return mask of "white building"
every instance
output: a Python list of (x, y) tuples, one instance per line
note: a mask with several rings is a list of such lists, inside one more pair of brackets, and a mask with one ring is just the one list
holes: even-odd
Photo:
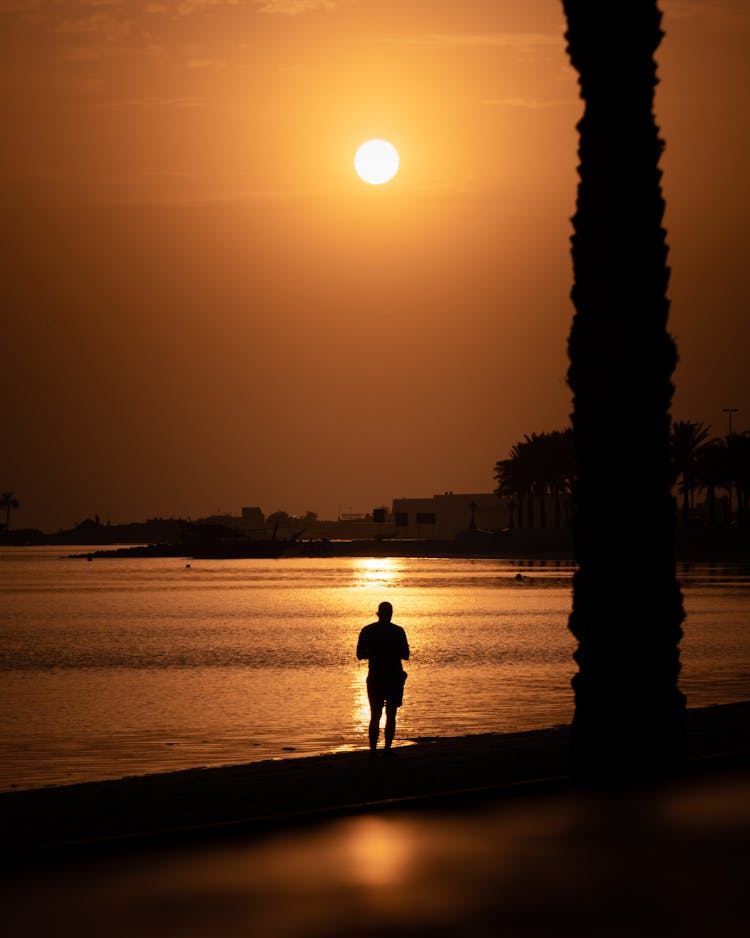
[(498, 531), (508, 527), (510, 521), (509, 510), (505, 500), (492, 493), (459, 493), (448, 492), (429, 498), (395, 498), (392, 505), (392, 516), (398, 537), (425, 539), (450, 540), (456, 537), (459, 533), (471, 530)]

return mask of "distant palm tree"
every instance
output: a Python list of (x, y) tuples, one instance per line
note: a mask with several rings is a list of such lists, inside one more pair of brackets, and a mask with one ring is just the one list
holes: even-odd
[(10, 532), (10, 523), (11, 511), (20, 508), (20, 503), (11, 491), (7, 491), (0, 494), (0, 508), (5, 509), (5, 530)]
[(528, 505), (527, 517), (528, 527), (533, 527), (535, 518), (532, 500), (537, 499), (539, 509), (540, 527), (547, 527), (547, 498), (552, 497), (555, 508), (555, 526), (560, 528), (562, 521), (561, 496), (571, 491), (574, 468), (572, 444), (572, 430), (526, 434), (523, 440), (512, 447), (509, 457), (496, 463), (495, 476), (499, 484), (495, 491), (498, 496), (518, 501), (520, 524), (524, 505)]
[(533, 528), (533, 506), (531, 498), (533, 482), (527, 457), (527, 451), (522, 443), (517, 443), (511, 449), (509, 457), (496, 463), (495, 472), (495, 477), (499, 484), (495, 491), (500, 497), (516, 498), (518, 502), (518, 527), (523, 527), (523, 517), (524, 505), (528, 505), (528, 526)]
[(549, 469), (548, 481), (550, 492), (553, 498), (555, 513), (555, 527), (562, 527), (561, 496), (571, 494), (575, 477), (575, 460), (572, 429), (569, 428), (563, 431), (554, 431), (548, 434), (544, 434), (547, 453), (547, 461)]
[[(546, 499), (547, 485), (550, 474), (545, 434), (532, 433), (530, 436), (526, 435), (522, 445), (530, 479), (530, 498), (536, 497), (539, 509), (539, 526), (545, 529), (547, 525), (546, 512)], [(530, 528), (534, 525), (530, 523)]]
[(710, 435), (710, 428), (701, 423), (686, 421), (676, 421), (672, 424), (670, 437), (671, 453), (673, 472), (673, 482), (680, 480), (680, 491), (682, 495), (682, 520), (684, 525), (689, 525), (693, 493), (696, 486), (696, 473), (701, 447), (705, 445)]
[[(654, 54), (662, 38), (661, 17), (656, 0), (614, 5), (583, 0), (564, 0), (569, 58), (578, 72), (584, 112), (579, 124), (579, 183), (572, 241), (574, 317), (569, 338), (569, 383), (573, 396), (572, 424), (576, 457), (574, 536), (577, 564), (569, 626), (576, 639), (575, 711), (571, 731), (572, 774), (585, 782), (671, 774), (682, 762), (685, 700), (678, 688), (679, 650), (684, 612), (674, 561), (675, 505), (671, 490), (669, 431), (676, 349), (668, 330), (668, 273), (659, 164), (662, 147), (653, 113), (656, 72)], [(617, 492), (618, 514), (616, 524), (609, 509)]]
[(717, 522), (716, 490), (729, 487), (727, 459), (725, 442), (720, 439), (712, 439), (703, 444), (697, 452), (694, 479), (699, 491), (706, 491), (706, 506), (708, 514), (707, 519), (709, 526), (715, 526)]
[(730, 495), (730, 511), (731, 509), (731, 489), (734, 488), (736, 495), (736, 511), (735, 518), (738, 524), (747, 524), (750, 511), (750, 433), (733, 433), (726, 437), (726, 448), (728, 487)]

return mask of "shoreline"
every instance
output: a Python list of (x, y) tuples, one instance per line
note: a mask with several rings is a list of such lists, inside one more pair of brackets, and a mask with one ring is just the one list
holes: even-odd
[[(68, 558), (90, 560), (99, 558), (170, 557), (188, 559), (262, 559), (359, 557), (457, 559), (495, 559), (524, 562), (576, 563), (572, 532), (568, 529), (514, 529), (503, 533), (469, 532), (452, 540), (411, 539), (287, 540), (248, 541), (244, 540), (208, 540), (196, 543), (115, 540), (96, 543), (61, 539), (58, 535), (22, 543), (10, 537), (0, 540), (0, 546), (17, 548), (56, 547), (66, 551)], [(750, 530), (737, 527), (677, 529), (674, 555), (676, 564), (705, 563), (721, 563), (750, 564)]]
[[(2, 857), (12, 862), (69, 856), (71, 852), (122, 849), (196, 838), (265, 832), (355, 813), (454, 805), (491, 797), (567, 787), (568, 725), (533, 731), (413, 740), (413, 745), (396, 746), (393, 758), (370, 759), (366, 750), (181, 771), (98, 782), (0, 793), (0, 827), (3, 832)], [(697, 772), (724, 765), (750, 765), (750, 702), (687, 710), (686, 772)]]

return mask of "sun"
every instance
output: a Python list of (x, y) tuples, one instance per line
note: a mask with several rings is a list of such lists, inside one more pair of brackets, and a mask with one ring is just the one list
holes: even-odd
[(364, 182), (373, 185), (380, 185), (390, 181), (395, 175), (399, 167), (399, 155), (395, 147), (388, 141), (381, 139), (371, 139), (359, 145), (354, 158), (354, 165), (357, 173)]

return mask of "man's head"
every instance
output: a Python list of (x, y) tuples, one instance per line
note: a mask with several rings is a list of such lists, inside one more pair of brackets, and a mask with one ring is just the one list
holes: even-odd
[(393, 614), (393, 608), (391, 602), (384, 601), (379, 604), (378, 611), (378, 619), (382, 622), (390, 622)]

